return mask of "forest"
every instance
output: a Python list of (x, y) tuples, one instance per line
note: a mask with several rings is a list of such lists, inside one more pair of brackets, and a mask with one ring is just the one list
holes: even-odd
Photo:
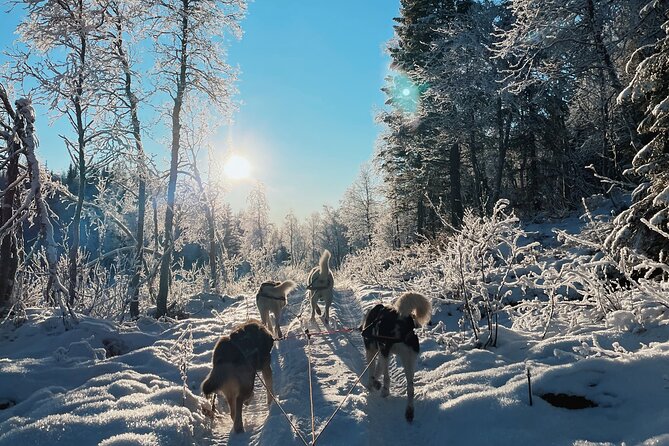
[[(67, 332), (99, 321), (141, 331), (153, 320), (181, 351), (179, 370), (170, 372), (177, 388), (183, 380), (184, 407), (193, 407), (198, 385), (188, 371), (203, 379), (206, 367), (191, 362), (206, 351), (213, 325), (183, 325), (197, 317), (193, 302), (201, 302), (228, 330), (232, 321), (249, 316), (249, 297), (267, 280), (293, 279), (302, 293), (308, 273), (327, 249), (335, 276), (335, 329), (361, 323), (362, 310), (401, 291), (419, 291), (432, 299), (435, 325), (422, 331), (421, 339), (436, 356), (424, 361), (441, 381), (449, 377), (435, 372), (445, 361), (477, 351), (513, 350), (505, 341), (532, 333), (536, 341), (575, 342), (569, 358), (632, 358), (631, 337), (645, 333), (639, 343), (665, 361), (669, 310), (669, 0), (400, 0), (392, 39), (384, 44), (392, 69), (380, 87), (386, 97), (385, 108), (374, 112), (379, 131), (372, 158), (364, 164), (336, 206), (326, 205), (302, 221), (292, 211), (280, 222), (271, 221), (265, 185), (258, 181), (242, 210), (234, 210), (227, 198), (227, 186), (213, 173), (223, 169), (212, 153), (211, 135), (241, 106), (237, 99), (238, 70), (226, 60), (226, 45), (240, 37), (248, 4), (243, 0), (13, 0), (2, 3), (21, 19), (0, 76), (0, 328), (8, 333), (52, 316)], [(669, 441), (666, 427), (599, 437), (577, 427), (573, 437), (558, 437), (557, 444), (613, 444)], [(525, 396), (532, 361), (541, 362), (545, 357), (536, 352), (499, 373), (521, 376), (514, 391)], [(71, 166), (64, 173), (49, 170), (38, 149), (45, 145), (61, 147)], [(0, 383), (0, 428), (18, 429), (11, 412), (2, 417), (4, 399), (16, 409), (27, 395), (8, 397)], [(56, 118), (69, 126), (58, 140), (40, 140), (40, 129)], [(572, 337), (586, 328), (615, 331), (604, 345)], [(145, 142), (155, 127), (164, 129), (159, 156), (146, 150)], [(249, 442), (260, 445), (282, 440), (257, 428)], [(495, 367), (497, 362), (476, 356), (470, 367)], [(266, 421), (276, 429), (282, 415), (270, 408)], [(173, 444), (159, 435), (154, 439), (121, 444)], [(542, 442), (520, 434), (501, 443)], [(554, 371), (536, 366), (546, 388)], [(346, 367), (363, 369), (356, 356), (345, 357)], [(182, 434), (180, 426), (162, 433), (173, 439)], [(638, 377), (667, 363), (641, 367)], [(36, 114), (35, 103), (48, 107), (49, 115)], [(442, 438), (439, 432), (422, 438), (429, 443)], [(0, 348), (0, 372), (3, 360), (11, 348)], [(436, 414), (449, 404), (429, 406)], [(284, 359), (305, 360), (287, 352)], [(359, 394), (351, 404), (364, 405)]]

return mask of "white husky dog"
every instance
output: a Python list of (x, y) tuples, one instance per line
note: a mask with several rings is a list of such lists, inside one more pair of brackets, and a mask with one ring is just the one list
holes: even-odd
[(256, 303), (263, 323), (268, 329), (272, 330), (270, 322), (269, 313), (272, 312), (274, 316), (274, 327), (273, 332), (278, 338), (282, 337), (280, 326), (280, 320), (282, 311), (287, 303), (287, 296), (291, 291), (297, 287), (296, 283), (290, 280), (281, 282), (275, 281), (269, 281), (262, 283), (256, 295)]
[[(408, 400), (404, 417), (410, 422), (414, 419), (413, 401), (414, 397), (414, 384), (413, 380), (419, 349), (419, 341), (414, 329), (429, 322), (431, 318), (432, 308), (431, 302), (421, 294), (413, 293), (404, 293), (395, 303), (394, 307), (378, 304), (368, 311), (365, 317), (361, 328), (365, 346), (367, 361), (368, 365), (377, 353), (376, 364), (369, 365), (369, 389), (381, 389), (381, 396), (385, 397), (389, 395), (390, 378), (388, 369), (389, 357), (391, 353), (396, 354), (400, 359), (404, 369), (407, 383), (407, 394)], [(384, 375), (382, 388), (378, 379), (380, 374)]]
[(334, 278), (332, 273), (329, 268), (329, 262), (331, 255), (327, 248), (321, 255), (318, 267), (314, 267), (308, 275), (307, 284), (307, 296), (310, 300), (312, 309), (311, 318), (315, 319), (315, 313), (321, 316), (321, 311), (318, 305), (318, 300), (323, 300), (325, 304), (324, 323), (329, 325), (329, 311), (333, 298), (333, 294)]

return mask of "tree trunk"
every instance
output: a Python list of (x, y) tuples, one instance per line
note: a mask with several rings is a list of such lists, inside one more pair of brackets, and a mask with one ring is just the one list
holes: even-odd
[[(83, 74), (80, 70), (77, 80), (76, 89), (76, 94), (73, 99), (75, 110), (76, 128), (78, 136), (78, 149), (77, 154), (79, 181), (79, 185), (78, 196), (72, 223), (71, 238), (71, 242), (69, 254), (69, 264), (68, 301), (69, 305), (73, 305), (76, 298), (77, 279), (78, 271), (78, 254), (80, 243), (80, 227), (83, 204), (85, 198), (86, 186), (85, 131), (85, 124), (83, 120), (83, 111), (81, 103), (84, 81)], [(79, 61), (80, 65), (78, 69), (82, 70), (86, 62), (87, 43), (83, 34), (80, 39), (81, 49)]]
[[(16, 232), (21, 232), (21, 223), (15, 229), (7, 232), (5, 236), (0, 242), (0, 314), (2, 314), (2, 310), (8, 307), (14, 290), (16, 274), (18, 267), (19, 259)], [(16, 210), (18, 198), (16, 182), (19, 174), (19, 155), (18, 150), (21, 148), (9, 140), (7, 149), (9, 161), (7, 167), (7, 188), (2, 200), (2, 207), (0, 211), (0, 228), (8, 221)]]
[(471, 125), (470, 130), (469, 153), (474, 175), (474, 191), (476, 196), (475, 199), (477, 208), (482, 212), (484, 211), (483, 200), (484, 195), (487, 188), (487, 182), (479, 165), (477, 154), (475, 125), (473, 113), (472, 113), (470, 125)]
[(173, 246), (173, 235), (174, 211), (177, 175), (180, 147), (180, 116), (185, 93), (187, 65), (189, 8), (187, 0), (183, 0), (182, 19), (181, 27), (180, 70), (176, 79), (177, 91), (174, 100), (172, 115), (172, 136), (170, 169), (168, 183), (164, 230), (164, 248), (160, 271), (159, 290), (157, 298), (157, 310), (156, 317), (163, 317), (167, 312), (167, 298), (169, 290), (171, 275), (171, 266)]
[[(588, 20), (590, 26), (595, 47), (600, 56), (602, 64), (605, 68), (614, 91), (618, 93), (623, 90), (623, 86), (610, 54), (604, 42), (602, 27), (597, 21), (596, 17), (594, 0), (587, 0), (586, 4)], [(633, 112), (628, 105), (623, 105), (621, 111), (633, 148), (641, 148), (636, 122), (633, 117)], [(604, 129), (611, 129), (610, 115), (609, 117), (607, 113)], [(612, 156), (617, 157), (617, 148), (614, 144), (612, 148), (613, 152)]]
[(214, 292), (219, 293), (218, 267), (217, 254), (218, 249), (217, 247), (215, 229), (215, 221), (212, 209), (206, 208), (205, 213), (208, 223), (209, 254), (210, 274), (210, 288), (214, 290)]
[(138, 194), (138, 203), (135, 254), (131, 271), (131, 278), (129, 286), (129, 290), (130, 305), (129, 309), (131, 318), (136, 319), (139, 315), (139, 285), (143, 261), (144, 235), (144, 230), (146, 207), (146, 183), (147, 171), (141, 136), (141, 127), (138, 115), (138, 103), (137, 98), (132, 90), (132, 76), (128, 60), (124, 50), (122, 35), (123, 30), (120, 22), (118, 22), (117, 27), (118, 36), (117, 47), (118, 56), (124, 72), (124, 86), (125, 94), (129, 104), (133, 134), (138, 160), (138, 171), (139, 175)]
[(218, 293), (219, 289), (217, 258), (217, 250), (215, 220), (213, 205), (204, 187), (199, 171), (195, 154), (193, 154), (193, 175), (198, 187), (199, 193), (203, 200), (205, 215), (207, 222), (207, 231), (209, 248), (208, 252), (210, 272), (210, 276), (208, 284), (208, 291), (212, 289)]
[(418, 197), (417, 210), (416, 233), (420, 235), (425, 235), (425, 213), (424, 194), (422, 194)]
[(594, 0), (587, 0), (586, 5), (587, 9), (588, 19), (596, 49), (600, 56), (609, 76), (613, 88), (618, 92), (622, 91), (623, 87), (613, 63), (609, 52), (604, 43), (601, 26), (597, 22), (595, 12)]
[(539, 199), (538, 180), (538, 167), (537, 152), (536, 139), (533, 133), (531, 131), (528, 136), (528, 156), (529, 168), (527, 174), (527, 186), (525, 193), (531, 211), (538, 210), (541, 206), (541, 200)]
[(58, 257), (57, 245), (54, 240), (54, 230), (49, 218), (46, 202), (42, 195), (39, 163), (35, 154), (36, 140), (34, 133), (34, 111), (29, 101), (17, 108), (17, 113), (22, 121), (19, 133), (25, 153), (31, 188), (29, 193), (32, 194), (36, 209), (37, 220), (43, 240), (49, 275), (48, 283), (45, 292), (45, 300), (48, 300), (48, 295), (53, 288), (56, 297), (55, 301), (61, 308), (63, 320), (67, 328), (69, 323), (67, 319), (68, 314), (74, 324), (78, 322), (77, 318), (64, 297), (69, 292), (59, 280), (57, 271)]
[(509, 139), (511, 124), (511, 114), (509, 110), (506, 115), (506, 120), (503, 112), (501, 96), (498, 96), (497, 103), (497, 116), (498, 138), (498, 155), (493, 188), (490, 200), (488, 203), (488, 213), (492, 212), (493, 207), (500, 198), (501, 192), (502, 181), (507, 152), (509, 144)]
[(456, 142), (451, 146), (449, 160), (451, 199), (451, 223), (455, 228), (459, 228), (461, 225), (464, 213), (461, 192), (460, 167), (460, 153), (459, 144)]

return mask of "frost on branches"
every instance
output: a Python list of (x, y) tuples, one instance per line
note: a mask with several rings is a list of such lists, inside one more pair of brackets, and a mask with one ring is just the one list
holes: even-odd
[(634, 157), (632, 168), (627, 170), (626, 174), (635, 176), (640, 179), (640, 184), (633, 193), (633, 205), (615, 219), (615, 229), (606, 241), (606, 247), (616, 250), (627, 245), (635, 254), (642, 254), (664, 265), (668, 264), (669, 246), (669, 53), (669, 3), (665, 0), (652, 0), (640, 13), (645, 16), (654, 10), (663, 11), (664, 15), (660, 36), (654, 44), (643, 46), (633, 53), (626, 68), (633, 77), (629, 84), (618, 96), (618, 101), (622, 103), (629, 101), (643, 106), (644, 116), (638, 126), (638, 132), (644, 137), (643, 144)]

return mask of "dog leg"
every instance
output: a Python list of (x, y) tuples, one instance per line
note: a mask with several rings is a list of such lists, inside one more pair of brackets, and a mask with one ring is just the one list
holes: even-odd
[(261, 320), (264, 325), (269, 328), (270, 326), (271, 328), (269, 317), (269, 309), (263, 309), (261, 313)]
[(405, 417), (408, 422), (412, 422), (414, 418), (414, 379), (416, 356), (411, 351), (404, 354), (400, 354), (400, 358), (404, 368), (407, 384), (407, 405), (405, 413)]
[(229, 407), (230, 412), (230, 416), (233, 422), (233, 424), (236, 418), (236, 397), (237, 396), (232, 393), (225, 393), (226, 400)]
[(327, 325), (329, 325), (329, 313), (332, 300), (326, 298), (325, 303), (324, 323)]
[(368, 371), (369, 375), (368, 388), (371, 390), (378, 390), (381, 388), (381, 384), (376, 377), (378, 376), (378, 359), (376, 359), (374, 364), (369, 365), (374, 357), (376, 350), (366, 348), (366, 359), (368, 366), (369, 364)]
[(244, 399), (242, 395), (238, 395), (233, 403), (235, 407), (235, 416), (233, 419), (233, 428), (234, 432), (239, 433), (244, 432), (244, 429), (242, 419), (242, 412)]
[(282, 338), (282, 334), (280, 326), (280, 322), (282, 311), (280, 308), (275, 314), (275, 330), (274, 330), (277, 337), (278, 338)]
[(267, 361), (262, 370), (262, 376), (264, 381), (267, 388), (267, 404), (270, 405), (272, 401), (271, 391), (273, 393), (273, 377), (272, 372), (271, 365), (270, 361)]
[(311, 293), (311, 298), (310, 298), (312, 310), (311, 319), (315, 319), (315, 314), (321, 315), (321, 311), (318, 305), (318, 294), (314, 292)]
[(389, 367), (389, 356), (385, 356), (381, 354), (379, 360), (381, 367), (383, 375), (383, 386), (381, 390), (381, 396), (385, 398), (389, 395), (389, 389), (390, 379), (388, 365)]

